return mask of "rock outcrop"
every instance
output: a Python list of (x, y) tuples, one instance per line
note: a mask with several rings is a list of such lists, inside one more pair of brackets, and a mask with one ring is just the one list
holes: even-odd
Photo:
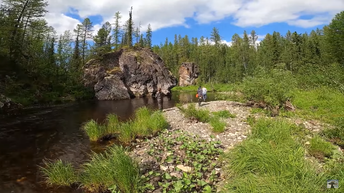
[(160, 57), (149, 49), (147, 48), (137, 48), (133, 49), (123, 49), (103, 55), (101, 59), (91, 59), (84, 67), (84, 82), (85, 86), (92, 87), (94, 88), (95, 94), (98, 100), (113, 100), (126, 99), (136, 97), (142, 97), (151, 95), (156, 93), (158, 88), (161, 88), (163, 93), (166, 95), (170, 94), (170, 89), (177, 85), (177, 80), (168, 69)]
[(0, 112), (8, 111), (8, 110), (20, 108), (22, 107), (22, 105), (14, 102), (9, 98), (2, 94), (0, 94)]
[(191, 62), (185, 62), (183, 63), (182, 63), (179, 69), (179, 86), (183, 86), (194, 85), (196, 82), (197, 77), (198, 79), (199, 72), (199, 68), (195, 63)]

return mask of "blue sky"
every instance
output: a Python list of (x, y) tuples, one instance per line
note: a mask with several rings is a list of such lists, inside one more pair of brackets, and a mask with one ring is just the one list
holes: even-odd
[[(248, 34), (253, 30), (259, 35), (259, 41), (268, 33), (272, 33), (275, 31), (279, 32), (283, 35), (285, 35), (289, 29), (292, 32), (305, 33), (305, 32), (309, 33), (317, 28), (321, 28), (326, 24), (322, 24), (310, 27), (301, 27), (289, 25), (288, 23), (283, 22), (273, 23), (258, 27), (240, 27), (233, 24), (233, 18), (226, 18), (219, 21), (213, 22), (206, 24), (200, 24), (192, 18), (187, 18), (185, 24), (188, 26), (174, 26), (162, 28), (154, 30), (152, 40), (152, 45), (160, 45), (160, 43), (164, 43), (166, 38), (173, 43), (175, 34), (179, 35), (179, 34), (183, 37), (188, 34), (191, 42), (191, 37), (195, 37), (199, 38), (202, 36), (206, 37), (210, 37), (211, 32), (214, 27), (218, 28), (222, 39), (226, 41), (226, 42), (230, 42), (232, 37), (235, 33), (242, 35), (245, 29)], [(94, 25), (102, 24), (104, 21), (101, 15), (97, 15), (95, 16), (89, 16), (90, 19)], [(81, 21), (84, 20), (76, 14), (65, 14)], [(301, 19), (310, 19), (314, 16), (302, 16)], [(141, 32), (145, 32), (148, 26), (142, 26)]]
[(231, 42), (231, 37), (236, 33), (242, 35), (245, 29), (248, 34), (254, 29), (261, 40), (267, 33), (271, 33), (277, 31), (284, 35), (289, 30), (292, 32), (296, 31), (299, 33), (309, 32), (314, 29), (321, 28), (325, 25), (329, 24), (334, 15), (344, 10), (344, 0), (326, 0), (326, 4), (321, 0), (283, 0), (279, 1), (261, 0), (215, 0), (211, 1), (197, 0), (190, 0), (186, 1), (178, 0), (170, 0), (166, 1), (156, 0), (132, 0), (120, 1), (100, 0), (96, 1), (92, 0), (79, 0), (78, 2), (69, 0), (49, 1), (48, 12), (46, 18), (49, 24), (55, 28), (58, 34), (62, 34), (64, 30), (71, 30), (87, 16), (93, 23), (96, 32), (104, 22), (108, 21), (113, 24), (114, 20), (113, 17), (117, 10), (121, 12), (123, 22), (127, 20), (130, 7), (133, 6), (133, 19), (136, 24), (141, 23), (142, 26), (141, 31), (146, 31), (148, 24), (152, 24), (153, 34), (153, 44), (158, 45), (165, 42), (166, 36), (172, 43), (175, 34), (186, 35), (199, 38), (202, 36), (209, 37), (213, 27), (219, 28), (221, 38), (227, 42)]

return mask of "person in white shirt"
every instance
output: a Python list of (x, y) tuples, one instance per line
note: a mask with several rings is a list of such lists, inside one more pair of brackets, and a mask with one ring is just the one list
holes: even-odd
[(202, 92), (203, 98), (202, 96), (203, 100), (204, 101), (205, 101), (207, 96), (206, 93), (207, 93), (207, 89), (204, 87), (202, 88)]

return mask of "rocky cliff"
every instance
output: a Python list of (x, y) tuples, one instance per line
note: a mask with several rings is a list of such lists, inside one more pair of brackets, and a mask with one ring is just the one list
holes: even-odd
[(199, 69), (197, 65), (195, 63), (191, 62), (186, 62), (182, 63), (179, 69), (179, 86), (184, 86), (193, 85), (196, 83), (196, 79), (198, 78), (199, 73)]
[(126, 99), (136, 97), (141, 97), (154, 94), (156, 93), (158, 88), (161, 88), (163, 93), (166, 95), (170, 94), (170, 89), (177, 85), (177, 80), (167, 68), (161, 58), (156, 54), (147, 48), (136, 48), (134, 49), (123, 49), (103, 55), (102, 59), (91, 59), (84, 67), (84, 82), (85, 86), (92, 87), (94, 88), (96, 94), (95, 94), (98, 100), (113, 100)]

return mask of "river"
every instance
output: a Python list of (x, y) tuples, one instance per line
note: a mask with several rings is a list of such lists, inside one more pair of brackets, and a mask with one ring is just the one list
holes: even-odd
[[(75, 163), (81, 163), (86, 159), (88, 154), (92, 151), (98, 152), (105, 148), (105, 144), (91, 143), (80, 128), (84, 122), (94, 119), (100, 122), (104, 121), (107, 114), (113, 113), (119, 116), (120, 120), (124, 121), (133, 116), (135, 110), (143, 106), (153, 109), (157, 109), (157, 102), (150, 97), (146, 98), (138, 98), (129, 100), (111, 101), (90, 101), (73, 104), (63, 105), (52, 107), (24, 109), (11, 115), (0, 117), (0, 193), (81, 193), (80, 190), (73, 188), (66, 188), (48, 187), (41, 181), (43, 180), (38, 168), (42, 164), (44, 159), (53, 159), (71, 160)], [(174, 92), (169, 100), (166, 96), (163, 100), (163, 108), (169, 108), (174, 106), (178, 103), (196, 102), (195, 93)], [(207, 101), (215, 100), (214, 93), (208, 93), (208, 97)]]

